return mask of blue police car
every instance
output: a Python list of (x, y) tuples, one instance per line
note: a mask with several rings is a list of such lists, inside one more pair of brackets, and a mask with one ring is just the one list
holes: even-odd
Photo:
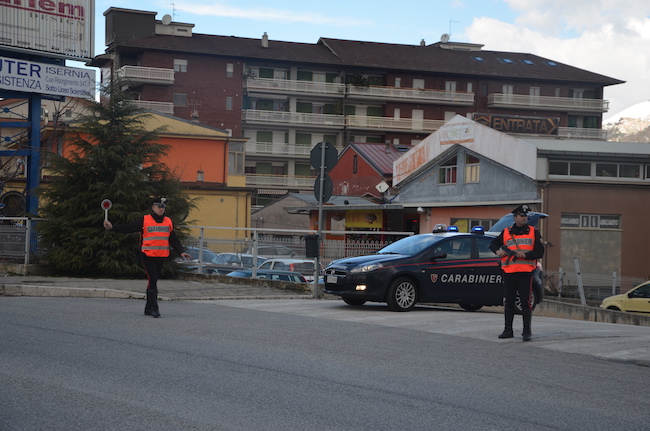
[[(325, 292), (339, 296), (348, 304), (358, 306), (369, 302), (385, 302), (393, 311), (409, 311), (418, 303), (456, 303), (466, 310), (475, 311), (484, 306), (503, 305), (502, 273), (499, 265), (500, 259), (488, 248), (494, 236), (486, 235), (480, 228), (471, 233), (445, 232), (416, 235), (404, 238), (370, 255), (346, 258), (333, 261), (325, 270)], [(537, 277), (532, 296), (534, 305), (543, 299), (542, 277)]]

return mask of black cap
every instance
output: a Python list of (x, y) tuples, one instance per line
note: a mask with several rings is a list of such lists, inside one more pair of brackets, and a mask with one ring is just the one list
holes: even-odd
[(166, 198), (162, 197), (157, 197), (152, 200), (152, 204), (165, 204), (167, 200)]
[(529, 206), (525, 204), (522, 204), (513, 210), (512, 213), (516, 215), (517, 214), (526, 214), (531, 210)]

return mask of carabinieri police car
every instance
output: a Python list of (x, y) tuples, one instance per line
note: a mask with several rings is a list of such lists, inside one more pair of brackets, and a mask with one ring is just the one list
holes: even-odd
[[(447, 232), (414, 235), (395, 242), (371, 255), (346, 258), (333, 261), (325, 270), (325, 292), (340, 296), (347, 304), (359, 306), (367, 302), (386, 302), (393, 311), (409, 311), (418, 303), (456, 303), (466, 310), (475, 311), (484, 306), (503, 305), (502, 273), (499, 265), (500, 259), (488, 248), (494, 237), (486, 235), (479, 229), (469, 233)], [(534, 305), (542, 300), (544, 294), (538, 277), (532, 295)]]

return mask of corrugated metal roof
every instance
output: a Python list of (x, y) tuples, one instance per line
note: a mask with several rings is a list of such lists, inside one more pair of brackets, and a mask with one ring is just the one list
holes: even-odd
[(378, 172), (383, 175), (392, 177), (393, 173), (393, 161), (402, 156), (405, 152), (399, 151), (393, 144), (375, 143), (350, 143), (348, 147), (352, 148), (360, 155)]

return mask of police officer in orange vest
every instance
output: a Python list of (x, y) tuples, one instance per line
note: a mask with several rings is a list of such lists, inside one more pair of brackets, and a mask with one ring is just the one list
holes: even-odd
[(538, 230), (528, 224), (528, 213), (531, 209), (526, 205), (521, 205), (513, 210), (515, 223), (511, 227), (505, 228), (503, 232), (491, 242), (490, 248), (497, 256), (501, 257), (501, 263), (505, 292), (505, 328), (499, 339), (513, 338), (513, 322), (516, 308), (515, 303), (517, 292), (521, 302), (523, 322), (523, 341), (530, 341), (532, 337), (531, 329), (532, 307), (533, 272), (537, 265), (537, 259), (543, 258), (544, 248), (541, 236)]
[(160, 317), (159, 307), (157, 301), (157, 282), (160, 276), (163, 265), (170, 253), (170, 245), (182, 258), (191, 259), (190, 255), (183, 248), (173, 230), (173, 225), (171, 219), (165, 216), (166, 198), (161, 197), (152, 200), (152, 213), (142, 216), (131, 223), (114, 225), (108, 220), (104, 221), (104, 228), (119, 233), (128, 233), (141, 232), (141, 256), (148, 279), (148, 285), (146, 293), (147, 301), (145, 307), (144, 314), (156, 318)]

